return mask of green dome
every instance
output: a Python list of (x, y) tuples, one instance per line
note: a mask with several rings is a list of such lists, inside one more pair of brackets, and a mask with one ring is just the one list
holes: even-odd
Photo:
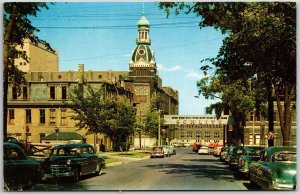
[(147, 62), (150, 63), (151, 60), (155, 61), (154, 56), (152, 54), (150, 47), (147, 45), (137, 45), (134, 51), (133, 50), (132, 60), (134, 63), (140, 60), (141, 59), (142, 59)]
[(143, 15), (137, 23), (138, 26), (150, 26), (150, 23), (149, 22), (144, 15)]

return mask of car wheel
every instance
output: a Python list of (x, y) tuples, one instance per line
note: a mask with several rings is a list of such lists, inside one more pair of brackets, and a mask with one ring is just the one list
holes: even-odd
[(10, 191), (10, 188), (8, 183), (6, 183), (8, 182), (4, 180), (4, 185), (3, 183), (4, 191)]
[(102, 166), (99, 164), (98, 163), (96, 169), (95, 174), (97, 175), (101, 175), (102, 173)]
[(257, 185), (254, 181), (250, 173), (249, 174), (250, 185), (257, 187)]
[(78, 182), (79, 181), (80, 173), (79, 175), (80, 172), (78, 168), (77, 167), (74, 171), (73, 183), (74, 182)]

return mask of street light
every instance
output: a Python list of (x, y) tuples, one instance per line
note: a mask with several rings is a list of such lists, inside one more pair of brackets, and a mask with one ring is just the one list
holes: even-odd
[(253, 111), (253, 119), (252, 132), (252, 136), (253, 134), (252, 139), (252, 145), (255, 145), (255, 136), (254, 132), (255, 134), (254, 126), (255, 118), (255, 114), (256, 108), (254, 108)]

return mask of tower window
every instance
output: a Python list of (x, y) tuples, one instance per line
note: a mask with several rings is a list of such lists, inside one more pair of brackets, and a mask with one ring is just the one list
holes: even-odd
[(55, 87), (54, 86), (50, 86), (50, 99), (55, 99)]
[(45, 110), (44, 109), (40, 109), (40, 124), (45, 124)]
[(66, 86), (62, 86), (62, 99), (65, 99), (63, 100), (67, 99), (67, 87)]
[(26, 112), (26, 123), (31, 123), (31, 109), (27, 109), (25, 110)]

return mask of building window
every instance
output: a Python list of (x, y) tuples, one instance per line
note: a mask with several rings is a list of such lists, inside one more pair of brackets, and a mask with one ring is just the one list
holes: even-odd
[(67, 87), (66, 86), (62, 86), (62, 99), (65, 100), (67, 99)]
[(253, 121), (254, 117), (254, 112), (252, 110), (250, 113), (250, 121)]
[(66, 111), (67, 113), (66, 109), (61, 109), (61, 125), (67, 125), (67, 120)]
[(50, 123), (49, 124), (51, 125), (55, 125), (56, 124), (55, 119), (56, 121), (55, 109), (50, 109)]
[(45, 120), (46, 122), (45, 113), (45, 109), (40, 109), (40, 124), (45, 124), (46, 123)]
[(13, 125), (14, 123), (15, 116), (14, 113), (14, 109), (9, 109), (8, 113), (9, 115), (9, 123), (8, 121), (9, 125)]
[(273, 116), (273, 120), (276, 121), (277, 121), (277, 111), (274, 111)]
[(50, 99), (55, 99), (55, 86), (50, 86)]
[(187, 131), (187, 137), (192, 137), (192, 131)]
[(46, 136), (45, 133), (40, 133), (40, 143), (42, 143), (42, 139)]
[(16, 87), (12, 87), (12, 99), (16, 100), (18, 96), (17, 89)]
[(210, 131), (205, 131), (205, 138), (208, 139), (210, 138)]
[(196, 134), (196, 138), (199, 138), (197, 139), (201, 138), (201, 131), (197, 130), (195, 136)]
[(219, 139), (220, 138), (220, 134), (219, 131), (214, 131), (214, 139)]
[(182, 129), (182, 131), (180, 131), (180, 137), (185, 137), (185, 133)]
[(28, 99), (28, 88), (27, 87), (23, 87), (23, 98), (24, 100)]
[(26, 122), (27, 124), (31, 123), (31, 109), (27, 109), (25, 110), (26, 114)]

